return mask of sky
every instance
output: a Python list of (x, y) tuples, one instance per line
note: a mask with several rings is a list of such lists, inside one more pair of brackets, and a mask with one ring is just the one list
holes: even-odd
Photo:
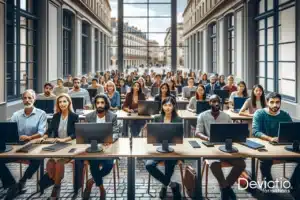
[[(147, 16), (147, 5), (143, 4), (125, 4), (126, 3), (134, 3), (147, 2), (147, 0), (124, 0), (124, 22), (128, 22), (129, 26), (134, 26), (143, 32), (147, 32), (148, 27), (148, 23), (146, 18), (133, 18), (131, 17), (143, 16)], [(166, 32), (166, 29), (171, 26), (171, 18), (149, 18), (149, 32)], [(149, 6), (149, 16), (158, 16), (171, 17), (171, 4), (153, 4)], [(183, 22), (182, 14), (184, 10), (188, 0), (177, 0), (177, 22)], [(148, 35), (150, 40), (156, 40), (162, 47), (164, 44), (165, 33), (153, 33)], [(110, 4), (112, 9), (111, 16), (117, 18), (118, 14), (117, 4), (117, 0), (110, 0)], [(172, 0), (149, 0), (149, 2), (169, 2)], [(130, 18), (126, 18), (126, 16), (130, 16)]]

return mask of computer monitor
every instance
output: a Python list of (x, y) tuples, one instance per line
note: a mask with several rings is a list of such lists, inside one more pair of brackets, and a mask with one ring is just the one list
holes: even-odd
[(152, 115), (159, 114), (160, 108), (160, 102), (156, 101), (151, 101), (139, 100), (138, 103), (138, 115), (144, 116), (150, 115), (148, 116)]
[(211, 106), (210, 106), (208, 101), (197, 101), (196, 106), (196, 113), (197, 115), (207, 110), (210, 110), (211, 108)]
[(183, 123), (167, 123), (169, 124), (163, 123), (150, 123), (148, 124), (147, 125), (147, 143), (150, 144), (162, 144), (162, 146), (157, 148), (157, 151), (163, 153), (173, 152), (174, 150), (175, 149), (169, 147), (169, 143), (176, 144), (182, 144), (183, 142)]
[(77, 144), (91, 144), (91, 147), (87, 148), (86, 151), (90, 153), (99, 152), (103, 150), (103, 149), (98, 147), (98, 143), (102, 144), (105, 143), (113, 143), (113, 139), (112, 124), (111, 122), (106, 122), (104, 123), (75, 123), (75, 127), (76, 141)]
[(46, 114), (53, 114), (54, 112), (55, 100), (53, 99), (37, 99), (34, 104), (35, 107), (40, 109), (46, 112)]
[(73, 108), (76, 113), (77, 108), (78, 109), (80, 110), (84, 109), (84, 98), (82, 97), (74, 97), (70, 98), (72, 99)]
[(19, 140), (18, 127), (16, 122), (0, 122), (0, 130), (4, 130), (0, 135), (0, 152), (7, 152), (12, 150), (12, 146), (8, 145), (11, 144), (18, 144), (19, 142)]
[(176, 90), (171, 90), (170, 93), (172, 95), (175, 97), (177, 96)]
[(182, 87), (183, 86), (180, 85), (176, 86), (178, 93), (179, 94), (183, 93), (182, 92)]
[(221, 99), (222, 101), (222, 103), (224, 103), (226, 98), (227, 100), (229, 97), (229, 90), (214, 90), (214, 94), (218, 95)]
[(160, 90), (160, 88), (156, 87), (152, 87), (151, 90), (151, 96), (153, 96), (153, 97), (158, 94), (159, 94)]
[(215, 124), (211, 124), (210, 127), (210, 135), (209, 139), (211, 143), (225, 143), (225, 146), (220, 146), (220, 150), (224, 152), (231, 153), (239, 152), (237, 148), (232, 146), (232, 142), (236, 142), (241, 143), (246, 142), (246, 140), (249, 135), (248, 124), (228, 123), (217, 123)]
[(280, 124), (279, 122), (278, 137), (278, 143), (290, 143), (293, 145), (287, 145), (285, 148), (286, 150), (295, 152), (299, 152), (300, 150), (299, 148), (300, 136), (299, 132), (300, 128), (300, 122), (281, 122)]
[(95, 88), (88, 88), (87, 90), (89, 93), (90, 99), (93, 99), (97, 94), (97, 89)]
[(195, 90), (192, 90), (190, 91), (188, 96), (185, 97), (189, 99), (192, 98), (194, 95), (195, 97), (196, 91)]
[(233, 101), (234, 105), (234, 112), (238, 113), (244, 104), (247, 99), (247, 97), (234, 97), (234, 103)]

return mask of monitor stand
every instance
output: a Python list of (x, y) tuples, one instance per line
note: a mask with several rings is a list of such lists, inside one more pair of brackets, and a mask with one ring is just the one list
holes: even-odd
[(174, 152), (174, 149), (170, 147), (169, 148), (169, 144), (167, 140), (163, 140), (162, 146), (157, 148), (157, 150), (156, 148), (157, 152), (164, 153), (169, 153)]
[(227, 139), (225, 142), (225, 146), (220, 146), (219, 149), (220, 151), (228, 153), (237, 153), (238, 151), (238, 149), (237, 148), (232, 146), (232, 141), (231, 139)]
[(293, 141), (293, 143), (294, 144), (285, 146), (285, 148), (288, 152), (289, 151), (300, 153), (300, 150), (299, 141)]
[(3, 153), (11, 151), (13, 148), (11, 145), (5, 145), (5, 149), (4, 150), (0, 150), (0, 153)]
[(86, 149), (86, 152), (89, 153), (97, 153), (103, 151), (103, 149), (101, 145), (100, 144), (100, 148), (98, 145), (97, 140), (92, 140), (91, 142), (91, 146)]

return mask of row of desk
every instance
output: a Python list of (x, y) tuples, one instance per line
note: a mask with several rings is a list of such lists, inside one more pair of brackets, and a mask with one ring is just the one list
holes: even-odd
[[(42, 144), (38, 147), (29, 153), (16, 153), (16, 150), (21, 146), (13, 146), (13, 150), (9, 152), (0, 154), (0, 159), (10, 158), (17, 159), (34, 159), (55, 158), (68, 158), (76, 160), (111, 159), (116, 159), (122, 157), (127, 158), (128, 162), (127, 179), (128, 183), (127, 190), (128, 199), (132, 200), (135, 196), (135, 158), (146, 159), (153, 159), (166, 160), (170, 159), (195, 160), (197, 161), (196, 170), (197, 175), (196, 186), (196, 199), (202, 199), (201, 163), (203, 158), (223, 159), (242, 158), (251, 158), (252, 162), (251, 166), (252, 172), (252, 179), (255, 180), (255, 158), (260, 158), (285, 159), (292, 158), (300, 159), (300, 154), (284, 150), (284, 146), (274, 146), (265, 141), (255, 138), (250, 138), (250, 140), (264, 144), (268, 152), (261, 152), (249, 148), (239, 144), (234, 143), (234, 146), (238, 148), (239, 152), (231, 154), (222, 152), (218, 149), (220, 145), (216, 145), (213, 147), (207, 147), (202, 144), (200, 139), (196, 138), (184, 138), (183, 144), (179, 144), (173, 147), (175, 151), (172, 153), (158, 153), (155, 146), (148, 144), (146, 138), (133, 138), (131, 142), (129, 138), (121, 138), (114, 143), (106, 147), (105, 147), (103, 152), (97, 153), (86, 153), (85, 150), (90, 145), (86, 144), (75, 144), (75, 140), (71, 142), (74, 144), (56, 152), (47, 152), (42, 150), (42, 148), (48, 146), (47, 144)], [(196, 140), (202, 147), (198, 149), (193, 147), (189, 144), (190, 140)], [(75, 178), (74, 190), (77, 191), (80, 178)], [(75, 175), (81, 174), (75, 164)], [(40, 172), (42, 177), (44, 172), (44, 166), (41, 166)], [(72, 148), (76, 148), (75, 153), (67, 153)]]

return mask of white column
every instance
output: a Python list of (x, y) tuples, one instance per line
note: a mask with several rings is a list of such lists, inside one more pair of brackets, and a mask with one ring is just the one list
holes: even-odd
[(198, 55), (198, 43), (199, 37), (198, 36), (198, 32), (196, 32), (195, 35), (195, 42), (194, 40), (195, 44), (195, 66), (194, 70), (196, 73), (196, 70), (199, 70)]
[(218, 51), (218, 73), (220, 74), (224, 74), (226, 70), (225, 69), (226, 66), (229, 66), (224, 63), (224, 55), (227, 55), (227, 51), (226, 53), (223, 52), (227, 50), (225, 49), (224, 48), (224, 43), (226, 42), (224, 36), (224, 18), (217, 23), (219, 23), (218, 28), (219, 32), (218, 33)]
[(91, 24), (90, 29), (90, 53), (91, 51), (90, 56), (90, 60), (89, 64), (90, 66), (88, 72), (96, 73), (95, 72), (95, 29)]
[(82, 30), (82, 20), (76, 16), (75, 22), (76, 20), (75, 27), (75, 32), (76, 30), (75, 37), (76, 38), (75, 45), (75, 64), (75, 73), (74, 71), (75, 76), (81, 75), (82, 73), (82, 34), (81, 36)]
[(235, 56), (236, 64), (235, 62), (236, 70), (236, 77), (243, 79), (243, 15), (242, 11), (240, 11), (236, 13), (236, 35), (235, 33), (236, 43)]
[(48, 53), (49, 51), (48, 58), (48, 66), (50, 66), (48, 69), (48, 81), (51, 81), (56, 80), (59, 74), (58, 71), (59, 71), (58, 66), (59, 66), (58, 61), (58, 57), (57, 59), (58, 53), (57, 55), (58, 49), (58, 28), (57, 30), (58, 24), (58, 8), (51, 3), (49, 1), (48, 10), (49, 8), (48, 17), (48, 28), (49, 26), (48, 33)]
[(208, 72), (208, 65), (207, 58), (208, 54), (207, 56), (208, 44), (208, 38), (207, 36), (208, 32), (207, 28), (203, 30), (203, 43), (202, 41), (203, 49), (203, 70), (204, 72)]
[(188, 69), (191, 69), (192, 65), (192, 36), (190, 36), (188, 41), (189, 45), (189, 49), (188, 58), (189, 56), (188, 63)]

